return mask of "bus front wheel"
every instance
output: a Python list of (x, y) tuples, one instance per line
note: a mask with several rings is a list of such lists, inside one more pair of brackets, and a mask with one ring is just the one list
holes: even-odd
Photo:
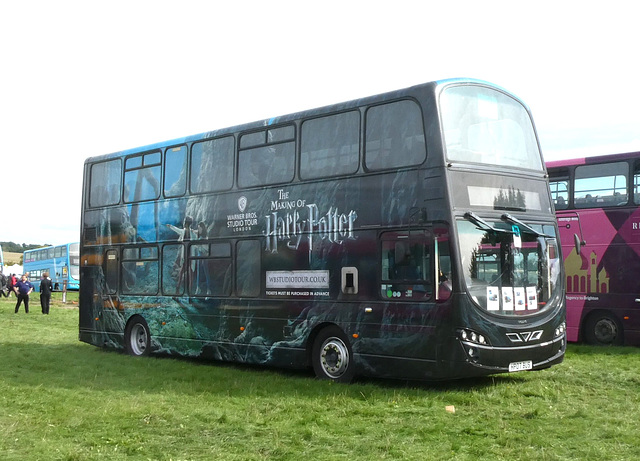
[(315, 374), (318, 379), (347, 383), (352, 380), (354, 373), (354, 367), (351, 347), (345, 335), (339, 327), (335, 326), (329, 326), (320, 331), (314, 341), (312, 351), (312, 362)]
[(128, 354), (135, 356), (145, 356), (149, 354), (151, 350), (151, 342), (149, 329), (145, 320), (141, 317), (135, 315), (129, 322), (125, 331), (125, 347)]
[(623, 344), (623, 329), (618, 320), (610, 314), (605, 312), (595, 312), (590, 315), (585, 322), (584, 333), (585, 342), (592, 345), (611, 345), (615, 346)]

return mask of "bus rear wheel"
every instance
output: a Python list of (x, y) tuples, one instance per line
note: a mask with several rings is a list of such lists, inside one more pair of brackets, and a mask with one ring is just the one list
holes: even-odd
[(345, 335), (339, 327), (335, 326), (329, 326), (320, 331), (314, 341), (312, 351), (312, 362), (315, 373), (318, 379), (347, 383), (351, 381), (354, 375), (354, 367), (352, 357), (352, 351), (349, 343)]
[(615, 317), (605, 312), (597, 312), (590, 315), (585, 322), (584, 333), (585, 340), (588, 344), (595, 345), (611, 345), (615, 346), (623, 344), (623, 328)]
[(150, 332), (146, 321), (141, 317), (135, 315), (129, 322), (125, 331), (125, 347), (128, 354), (135, 356), (145, 356), (150, 354), (151, 346)]

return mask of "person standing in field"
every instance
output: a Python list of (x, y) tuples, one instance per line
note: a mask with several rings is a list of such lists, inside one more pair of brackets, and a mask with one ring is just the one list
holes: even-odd
[(10, 297), (10, 294), (14, 291), (14, 287), (16, 282), (15, 274), (10, 274), (7, 278), (7, 293), (4, 297)]
[(1, 271), (0, 273), (0, 296), (8, 297), (9, 293), (8, 292), (8, 277), (6, 277)]
[(15, 284), (14, 289), (17, 297), (17, 301), (15, 309), (15, 313), (17, 314), (21, 303), (24, 302), (25, 308), (25, 313), (29, 313), (29, 295), (33, 290), (33, 286), (27, 279), (26, 274), (23, 274), (20, 281)]
[(41, 279), (40, 284), (40, 301), (42, 310), (42, 314), (49, 314), (51, 294), (53, 290), (52, 282), (49, 276), (48, 272), (44, 272)]

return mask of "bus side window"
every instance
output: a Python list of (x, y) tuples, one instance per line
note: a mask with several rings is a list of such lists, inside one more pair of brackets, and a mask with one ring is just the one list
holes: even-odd
[(191, 244), (189, 251), (189, 294), (193, 296), (227, 296), (231, 295), (232, 284), (231, 275), (231, 245), (227, 242), (221, 243), (203, 243)]
[(154, 295), (158, 293), (158, 274), (159, 276), (158, 249), (154, 246), (143, 246), (124, 249), (123, 252), (121, 268), (122, 272), (122, 292), (127, 294)]
[(89, 207), (98, 207), (118, 204), (120, 201), (120, 190), (122, 170), (122, 162), (120, 158), (96, 164), (91, 166), (90, 174)]
[(356, 173), (359, 165), (360, 137), (360, 115), (358, 111), (351, 111), (303, 121), (302, 127), (300, 162), (300, 175), (302, 179), (310, 179)]
[(370, 170), (378, 170), (389, 169), (421, 164), (426, 158), (426, 148), (421, 109), (413, 100), (403, 100), (368, 108), (366, 116), (365, 155), (365, 165)]
[(238, 184), (241, 188), (272, 184), (286, 183), (292, 181), (294, 177), (295, 155), (295, 128), (291, 125), (263, 130), (258, 132), (243, 134), (240, 138), (240, 146), (238, 154)]
[(574, 201), (576, 208), (619, 206), (625, 205), (628, 199), (627, 190), (627, 181), (629, 173), (628, 163), (624, 162), (617, 162), (608, 164), (579, 165), (575, 170), (574, 195)]
[(636, 164), (634, 167), (633, 182), (633, 193), (634, 203), (636, 204), (640, 204), (640, 164)]
[(124, 187), (124, 198), (127, 203), (146, 200), (155, 199), (159, 198), (160, 192), (161, 158), (159, 152), (152, 152), (140, 156), (130, 157), (126, 159), (125, 164)]
[(433, 289), (432, 277), (431, 238), (423, 234), (411, 235), (407, 232), (390, 232), (383, 235), (381, 256), (382, 280), (381, 294), (385, 298), (417, 299), (431, 297)]
[(183, 244), (168, 244), (163, 246), (162, 251), (162, 291), (164, 295), (179, 296), (183, 295), (184, 289), (184, 275), (180, 273), (184, 263), (185, 251)]
[(193, 144), (191, 152), (190, 179), (190, 189), (191, 193), (201, 193), (228, 190), (232, 187), (234, 174), (233, 167), (235, 142), (233, 136), (227, 136)]
[(549, 184), (552, 198), (556, 209), (568, 209), (568, 201), (569, 195), (568, 191), (569, 187), (569, 183), (568, 179), (559, 179), (557, 180), (551, 179)]
[(180, 146), (168, 149), (165, 153), (164, 176), (164, 193), (165, 197), (175, 197), (184, 195), (186, 188), (187, 166), (187, 146)]

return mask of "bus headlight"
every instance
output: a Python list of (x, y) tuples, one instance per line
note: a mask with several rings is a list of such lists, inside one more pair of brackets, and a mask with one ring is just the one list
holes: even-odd
[(566, 331), (566, 326), (565, 322), (562, 322), (555, 330), (554, 334), (554, 338), (560, 337), (564, 335)]
[(482, 345), (488, 345), (488, 342), (485, 336), (474, 331), (467, 329), (459, 329), (458, 332), (458, 336), (460, 340)]

